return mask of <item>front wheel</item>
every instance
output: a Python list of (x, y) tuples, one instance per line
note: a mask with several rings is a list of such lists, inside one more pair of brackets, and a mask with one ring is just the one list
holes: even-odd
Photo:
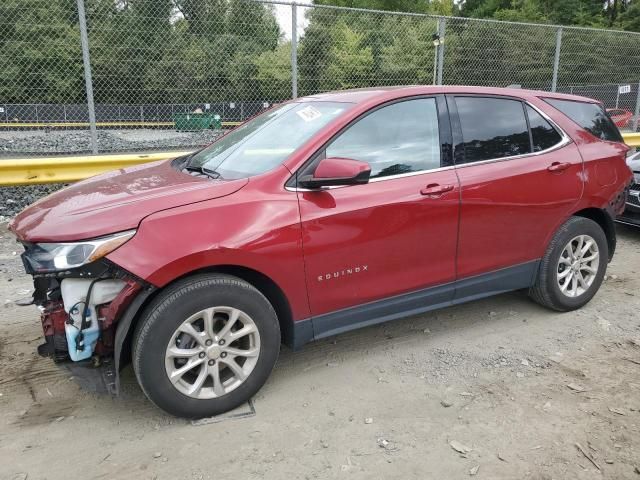
[(538, 274), (534, 285), (530, 290), (529, 294), (537, 302), (549, 308), (559, 311), (570, 311), (581, 307), (590, 301), (598, 290), (603, 280), (606, 270), (608, 258), (608, 244), (604, 231), (597, 223), (589, 219), (581, 217), (572, 217), (561, 226), (554, 236), (540, 264)]
[(240, 279), (226, 275), (198, 275), (178, 282), (159, 295), (145, 311), (136, 329), (133, 342), (133, 365), (138, 381), (148, 398), (159, 407), (169, 413), (180, 417), (199, 418), (216, 415), (234, 408), (250, 399), (266, 381), (277, 359), (280, 343), (280, 330), (275, 312), (268, 300), (254, 287)]

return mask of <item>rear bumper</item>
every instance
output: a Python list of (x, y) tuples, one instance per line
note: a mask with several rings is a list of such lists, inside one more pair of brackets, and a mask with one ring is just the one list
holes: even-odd
[(634, 226), (640, 226), (640, 185), (633, 180), (626, 192), (625, 205), (624, 211), (617, 215), (616, 222)]

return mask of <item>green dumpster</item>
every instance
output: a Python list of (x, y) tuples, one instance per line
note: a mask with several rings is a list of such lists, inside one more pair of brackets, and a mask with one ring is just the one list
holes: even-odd
[(211, 113), (176, 113), (174, 116), (174, 121), (175, 129), (179, 131), (198, 131), (208, 129), (222, 129), (222, 124), (220, 115)]

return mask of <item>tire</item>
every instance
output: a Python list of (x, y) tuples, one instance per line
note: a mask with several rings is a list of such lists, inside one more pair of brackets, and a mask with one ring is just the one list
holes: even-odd
[[(160, 293), (143, 312), (134, 332), (132, 351), (133, 367), (138, 381), (145, 394), (157, 407), (174, 416), (195, 419), (217, 415), (230, 410), (249, 400), (266, 382), (278, 357), (280, 345), (280, 329), (276, 314), (271, 304), (255, 287), (240, 279), (229, 275), (208, 274), (193, 276), (177, 282)], [(230, 329), (225, 334), (225, 327), (230, 323)], [(194, 362), (190, 369), (186, 362)]]
[[(538, 303), (553, 310), (564, 312), (577, 309), (588, 303), (597, 292), (604, 278), (608, 261), (608, 245), (604, 230), (595, 222), (585, 217), (571, 217), (558, 229), (550, 243), (545, 254), (542, 258), (534, 285), (529, 289), (529, 296)], [(583, 257), (577, 256), (571, 257), (570, 252), (574, 250), (578, 251), (580, 237), (584, 240), (582, 245), (585, 249), (590, 239), (595, 243), (595, 247), (591, 247)], [(576, 279), (577, 289), (573, 290), (573, 277), (579, 278), (576, 273), (576, 268), (580, 273), (580, 278), (591, 280), (587, 287), (583, 287), (580, 281)], [(594, 248), (597, 248), (597, 257), (587, 262), (587, 260), (593, 258)], [(596, 273), (591, 271), (597, 266)]]

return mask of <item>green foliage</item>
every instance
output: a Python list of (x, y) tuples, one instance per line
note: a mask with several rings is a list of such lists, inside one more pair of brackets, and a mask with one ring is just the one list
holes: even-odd
[(413, 79), (413, 83), (422, 84), (431, 84), (433, 80), (433, 69), (435, 58), (435, 47), (432, 40), (432, 36), (437, 27), (434, 21), (427, 21), (428, 26), (421, 22), (416, 22), (403, 17), (387, 20), (389, 29), (391, 24), (395, 24), (393, 30), (399, 34), (393, 36), (392, 43), (383, 47), (381, 54), (381, 67), (382, 84), (389, 84), (397, 83), (403, 79)]
[(122, 7), (110, 0), (93, 0), (96, 8), (89, 10), (90, 37), (96, 101), (119, 103), (184, 103), (209, 102), (231, 98), (240, 100), (271, 98), (257, 79), (257, 68), (255, 60), (265, 52), (274, 52), (279, 45), (280, 31), (272, 9), (261, 4), (243, 0), (130, 0)]
[(64, 91), (66, 102), (82, 102), (84, 97), (84, 86), (79, 37), (77, 31), (73, 24), (74, 10), (73, 5), (65, 0), (50, 0), (46, 3), (41, 0), (7, 0), (0, 3), (0, 70), (2, 77), (0, 84), (0, 98), (19, 103), (30, 103), (34, 97), (43, 102), (56, 102), (60, 100)]
[[(85, 0), (96, 103), (122, 104), (151, 103), (212, 103), (218, 101), (279, 101), (291, 96), (291, 43), (281, 34), (273, 7), (248, 0)], [(298, 74), (300, 94), (347, 88), (413, 83), (430, 84), (433, 80), (434, 54), (433, 35), (439, 30), (436, 16), (414, 16), (320, 8), (306, 10), (308, 24), (298, 43)], [(1, 0), (0, 9), (0, 103), (86, 103), (77, 13), (74, 0)], [(549, 88), (555, 43), (555, 28), (473, 21), (467, 18), (450, 18), (446, 21), (444, 79), (446, 83), (497, 85), (516, 82), (528, 87)], [(513, 22), (580, 25), (640, 31), (640, 0), (608, 0), (580, 0), (329, 0), (316, 0), (316, 4), (506, 20)], [(639, 37), (622, 33), (564, 29), (559, 82), (566, 84), (637, 81), (632, 68), (621, 59), (637, 58)]]
[[(236, 100), (270, 100), (274, 94), (289, 96), (290, 86), (286, 91), (272, 83), (263, 54), (269, 53), (282, 64), (289, 61), (283, 53), (281, 34), (272, 7), (244, 0), (85, 0), (86, 8), (95, 99), (97, 103), (201, 103), (232, 98)], [(3, 0), (0, 4), (0, 73), (0, 101), (8, 103), (86, 103), (78, 21), (74, 0)]]
[(315, 3), (318, 4), (367, 9), (410, 12), (423, 13), (430, 13), (430, 0), (316, 0)]
[(333, 35), (333, 41), (329, 56), (329, 63), (325, 71), (325, 77), (328, 85), (333, 84), (333, 89), (339, 89), (354, 88), (368, 85), (373, 71), (373, 61), (372, 48), (365, 45), (365, 35), (354, 30), (343, 21), (336, 26)]
[[(379, 14), (355, 14), (344, 12), (313, 11), (309, 16), (310, 24), (302, 44), (299, 65), (303, 66), (302, 92), (313, 92), (346, 86), (432, 83), (435, 51), (430, 37), (438, 30), (435, 19), (427, 17), (394, 16)], [(444, 81), (449, 84), (497, 85), (520, 84), (524, 87), (550, 89), (557, 28), (509, 23), (470, 21), (458, 18), (446, 20)], [(612, 8), (618, 11), (614, 27), (640, 31), (640, 0), (610, 0), (606, 9), (604, 0), (484, 0), (411, 2), (376, 0), (320, 0), (324, 4), (392, 10), (418, 11), (429, 13), (452, 13), (469, 17), (515, 22), (580, 25), (592, 27), (608, 27)], [(637, 56), (640, 37), (623, 33), (565, 29), (561, 54), (559, 84), (592, 84), (637, 81), (637, 74), (626, 60)], [(335, 46), (340, 37), (335, 32), (346, 26), (358, 34), (357, 41), (340, 40), (342, 45)], [(336, 50), (342, 50), (342, 55), (336, 56)], [(374, 69), (366, 73), (371, 63)], [(358, 68), (363, 62), (366, 68)]]
[(619, 25), (625, 30), (640, 32), (640, 3), (635, 3), (630, 5), (626, 11), (622, 13), (618, 19), (619, 21)]
[(289, 97), (291, 93), (291, 42), (286, 42), (277, 46), (275, 50), (266, 51), (262, 53), (254, 59), (254, 64), (256, 68), (255, 79), (262, 88), (264, 98), (277, 99), (284, 99)]
[(462, 5), (461, 15), (477, 18), (491, 18), (500, 20), (521, 21), (579, 26), (617, 28), (632, 31), (640, 32), (640, 11), (637, 4), (638, 0), (466, 0)]
[(548, 21), (548, 17), (541, 11), (537, 0), (521, 0), (517, 1), (512, 1), (510, 8), (499, 9), (494, 12), (493, 17), (498, 20), (517, 22), (545, 23)]

